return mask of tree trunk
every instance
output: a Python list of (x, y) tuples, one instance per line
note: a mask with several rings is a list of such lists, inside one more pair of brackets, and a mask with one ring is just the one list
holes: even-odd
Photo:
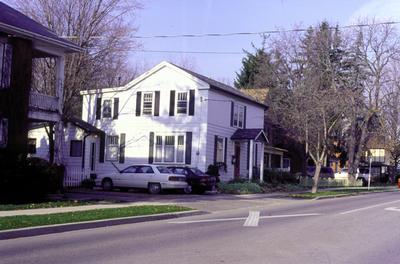
[(320, 171), (322, 166), (322, 162), (321, 160), (316, 163), (316, 165), (315, 172), (313, 178), (313, 182), (312, 191), (310, 192), (315, 193), (316, 193), (318, 189), (318, 184), (320, 173)]

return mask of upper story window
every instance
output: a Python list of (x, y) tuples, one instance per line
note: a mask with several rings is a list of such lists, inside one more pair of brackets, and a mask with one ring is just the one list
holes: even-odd
[(241, 105), (235, 104), (234, 103), (233, 120), (233, 125), (234, 127), (243, 128), (244, 126), (244, 111), (245, 107)]
[(188, 106), (188, 96), (187, 92), (178, 92), (177, 95), (177, 114), (187, 114)]
[(111, 100), (104, 100), (103, 103), (103, 118), (111, 118)]
[(385, 150), (383, 149), (370, 149), (369, 152), (367, 150), (366, 155), (367, 159), (368, 159), (368, 153), (371, 156), (372, 162), (385, 162)]
[(153, 113), (153, 93), (143, 93), (143, 99), (142, 114), (145, 115), (152, 115)]
[(0, 118), (0, 148), (5, 148), (7, 145), (7, 141), (8, 135), (7, 137), (8, 129), (8, 119), (4, 118)]
[(11, 71), (12, 51), (12, 47), (9, 43), (0, 42), (0, 89), (4, 89), (9, 88), (10, 84), (11, 75)]
[(106, 160), (111, 161), (117, 161), (118, 159), (119, 141), (119, 137), (117, 136), (107, 136), (106, 147)]

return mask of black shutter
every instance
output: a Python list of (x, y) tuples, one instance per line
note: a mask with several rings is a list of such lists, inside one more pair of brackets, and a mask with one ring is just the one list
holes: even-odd
[(100, 137), (100, 144), (99, 157), (99, 161), (100, 163), (104, 163), (105, 155), (105, 144), (106, 136), (104, 132), (101, 132)]
[(155, 101), (154, 112), (154, 116), (159, 116), (160, 102), (160, 91), (155, 91)]
[(169, 116), (174, 116), (175, 108), (174, 110), (175, 106), (175, 92), (176, 91), (172, 90), (170, 92), (170, 103)]
[(244, 114), (243, 127), (245, 130), (246, 126), (246, 120), (247, 122), (246, 114), (247, 108), (248, 107), (244, 106)]
[(231, 101), (231, 116), (230, 123), (231, 127), (233, 127), (233, 123), (234, 111), (234, 102)]
[(224, 163), (227, 164), (227, 145), (228, 147), (227, 143), (227, 139), (225, 136), (224, 141)]
[(101, 102), (102, 98), (97, 98), (96, 101), (96, 118), (97, 120), (101, 119)]
[(113, 113), (113, 119), (118, 119), (119, 111), (119, 98), (114, 98)]
[(250, 141), (248, 142), (247, 151), (247, 163), (246, 168), (249, 169), (249, 165), (250, 153)]
[(192, 132), (186, 132), (186, 139), (185, 156), (185, 164), (189, 164), (190, 166), (191, 162), (192, 146)]
[(125, 161), (125, 149), (126, 135), (125, 133), (121, 133), (120, 135), (120, 139), (119, 154), (119, 163), (124, 163)]
[(154, 132), (150, 132), (149, 139), (149, 152), (148, 163), (151, 164), (153, 163), (154, 155)]
[(195, 90), (190, 90), (189, 93), (189, 116), (194, 116), (195, 108)]
[(214, 164), (216, 164), (217, 160), (217, 145), (218, 137), (216, 134), (214, 137)]
[(137, 92), (136, 99), (136, 116), (140, 116), (141, 112), (141, 92)]

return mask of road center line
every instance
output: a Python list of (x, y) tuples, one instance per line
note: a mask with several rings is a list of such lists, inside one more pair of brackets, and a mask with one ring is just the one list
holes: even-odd
[(249, 215), (246, 220), (244, 224), (242, 225), (245, 227), (254, 227), (258, 226), (259, 218), (260, 216), (260, 212), (258, 211), (249, 211)]
[[(246, 220), (250, 217), (239, 217), (235, 218), (226, 218), (208, 219), (196, 220), (182, 221), (178, 221), (168, 222), (171, 224), (184, 224), (201, 223), (216, 222), (233, 221)], [(263, 219), (284, 218), (301, 217), (314, 216), (318, 216), (322, 214), (316, 213), (310, 213), (308, 214), (301, 214), (283, 215), (263, 216), (260, 217), (259, 215), (256, 217), (253, 216), (251, 220), (254, 224), (257, 218), (257, 225), (259, 219)]]
[(361, 211), (366, 210), (377, 207), (389, 204), (396, 203), (400, 202), (400, 200), (394, 200), (396, 201), (387, 202), (373, 205), (365, 207), (360, 208), (347, 211), (345, 211), (338, 214), (343, 215), (357, 212)]

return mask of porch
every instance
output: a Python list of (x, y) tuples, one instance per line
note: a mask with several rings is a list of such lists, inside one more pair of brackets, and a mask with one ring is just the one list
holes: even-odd
[(59, 101), (57, 97), (38, 93), (36, 92), (30, 92), (29, 97), (29, 111), (28, 115), (29, 119), (38, 121), (59, 122), (61, 117), (58, 111), (59, 105)]
[(259, 179), (261, 183), (263, 181), (264, 161), (264, 156), (263, 156), (265, 144), (268, 143), (268, 140), (263, 130), (264, 129), (238, 129), (231, 137), (231, 139), (234, 143), (234, 159), (232, 162), (234, 165), (234, 178), (240, 178), (240, 163), (241, 146), (247, 144), (247, 162), (246, 166), (248, 171), (248, 177), (249, 181), (255, 179)]

